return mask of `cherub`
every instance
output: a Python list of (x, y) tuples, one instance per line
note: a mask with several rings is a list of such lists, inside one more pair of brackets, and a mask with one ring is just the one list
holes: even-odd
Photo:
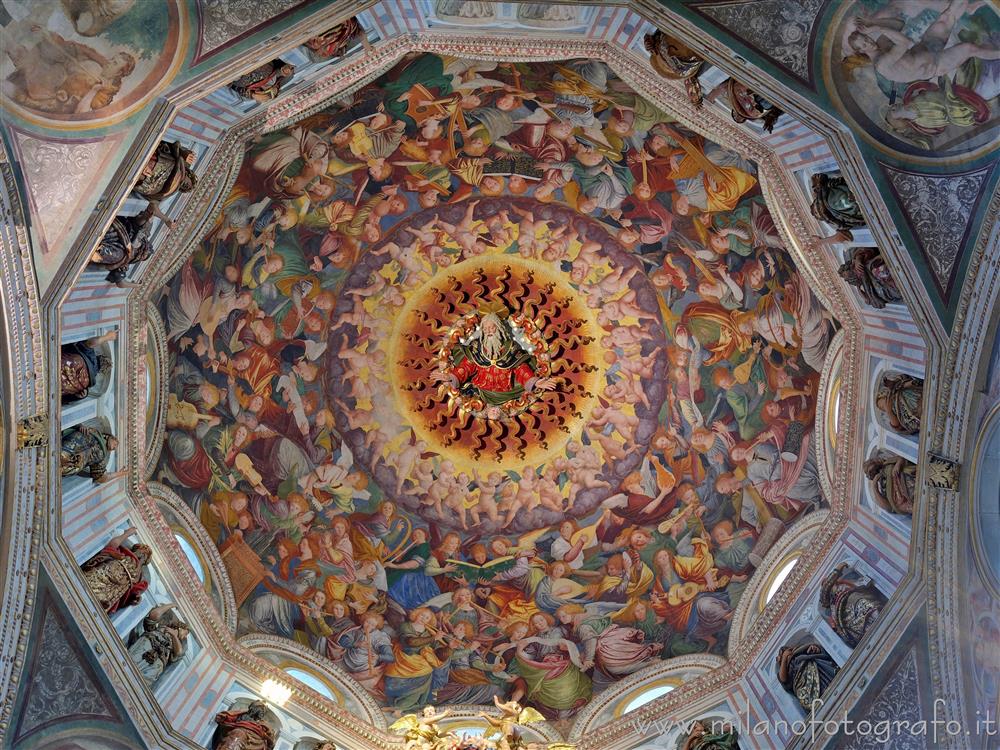
[(508, 211), (504, 209), (485, 219), (485, 224), (489, 232), (490, 240), (494, 246), (502, 248), (506, 247), (513, 241), (513, 232), (506, 226), (510, 222)]
[(519, 511), (530, 512), (541, 503), (539, 492), (539, 479), (533, 470), (528, 469), (518, 482), (506, 485), (502, 492), (502, 505), (505, 509), (505, 516), (503, 525), (504, 529), (511, 524)]
[(369, 330), (368, 325), (370, 321), (370, 315), (364, 307), (364, 297), (361, 295), (353, 295), (353, 305), (352, 309), (341, 314), (339, 318), (331, 325), (331, 329), (334, 330), (344, 325), (354, 326), (359, 333), (362, 334)]
[(338, 353), (338, 358), (345, 364), (345, 376), (354, 379), (361, 379), (361, 373), (366, 367), (369, 372), (369, 376), (385, 382), (386, 377), (385, 368), (386, 353), (380, 349), (372, 349), (369, 341), (369, 351), (363, 352), (356, 348), (349, 345), (346, 332), (341, 339), (341, 347)]
[(597, 478), (597, 474), (603, 469), (603, 463), (600, 456), (592, 445), (585, 445), (572, 441), (568, 447), (568, 451), (573, 454), (572, 458), (562, 459), (564, 468), (568, 475), (571, 483), (568, 499), (567, 510), (572, 509), (576, 496), (580, 489), (610, 488), (609, 482)]
[(601, 337), (601, 345), (606, 349), (620, 348), (628, 356), (638, 356), (640, 352), (642, 343), (647, 340), (651, 339), (650, 333), (643, 327), (635, 325), (617, 326), (606, 335)]
[(604, 301), (598, 314), (598, 324), (606, 328), (619, 325), (627, 316), (637, 319), (655, 320), (654, 315), (642, 309), (636, 302), (636, 290), (628, 289), (625, 294), (617, 299)]
[(525, 258), (535, 258), (538, 247), (538, 241), (537, 237), (539, 230), (547, 229), (548, 222), (544, 220), (536, 220), (532, 211), (522, 209), (516, 206), (511, 206), (512, 210), (523, 218), (518, 225), (518, 253)]
[(474, 211), (479, 202), (479, 200), (469, 202), (462, 219), (455, 225), (442, 221), (436, 214), (434, 219), (437, 223), (463, 251), (463, 257), (479, 256), (486, 252), (487, 248), (486, 244), (482, 241), (481, 236), (487, 232), (483, 226), (474, 227)]
[(416, 439), (416, 434), (412, 430), (409, 442), (395, 453), (394, 460), (396, 471), (396, 495), (402, 494), (403, 486), (419, 462), (427, 451), (427, 446), (424, 441)]
[(623, 294), (629, 290), (629, 283), (636, 274), (638, 270), (636, 266), (630, 266), (626, 270), (625, 266), (621, 266), (606, 275), (597, 282), (585, 285), (584, 290), (588, 295), (588, 304), (595, 309), (602, 306), (606, 301)]
[(507, 479), (498, 472), (491, 472), (483, 479), (473, 470), (474, 478), (479, 489), (479, 493), (476, 504), (469, 508), (470, 519), (473, 525), (479, 525), (481, 514), (484, 510), (489, 519), (494, 522), (498, 521), (500, 513), (496, 497), (498, 491)]
[(593, 439), (600, 443), (605, 454), (612, 460), (623, 460), (628, 454), (623, 445), (619, 444), (612, 435), (605, 435), (600, 432), (596, 432)]
[(602, 399), (601, 404), (593, 408), (588, 427), (599, 433), (607, 426), (613, 427), (611, 434), (617, 431), (623, 439), (625, 445), (632, 444), (639, 421), (638, 416), (626, 414), (620, 410), (612, 408), (607, 402)]
[(577, 256), (573, 261), (570, 276), (572, 281), (578, 284), (583, 284), (593, 270), (601, 265), (603, 259), (599, 254), (602, 248), (602, 244), (586, 237), (587, 230), (585, 224), (580, 224), (577, 228), (578, 237), (582, 240)]
[(437, 476), (428, 488), (426, 494), (421, 500), (421, 504), (433, 507), (439, 518), (445, 518), (443, 507), (444, 502), (452, 491), (455, 477), (455, 466), (451, 461), (445, 460), (441, 462)]
[(563, 513), (564, 498), (557, 481), (559, 471), (554, 465), (550, 465), (538, 479), (537, 490), (540, 504), (544, 507), (559, 513)]
[(550, 234), (549, 241), (542, 253), (542, 259), (551, 262), (561, 261), (567, 257), (569, 247), (577, 238), (577, 231), (575, 227), (568, 230), (565, 225), (554, 230)]

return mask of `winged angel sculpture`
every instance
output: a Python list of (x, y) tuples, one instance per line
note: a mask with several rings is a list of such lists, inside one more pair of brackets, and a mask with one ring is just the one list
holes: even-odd
[(544, 716), (534, 708), (521, 706), (517, 701), (502, 702), (498, 696), (494, 696), (494, 703), (500, 711), (500, 716), (483, 713), (479, 716), (492, 728), (485, 737), (460, 736), (452, 732), (441, 732), (437, 723), (451, 714), (447, 709), (439, 713), (431, 706), (425, 707), (421, 714), (404, 715), (390, 726), (391, 730), (402, 733), (406, 740), (405, 750), (576, 750), (574, 745), (559, 743), (542, 744), (533, 742), (525, 742), (520, 727), (545, 720)]

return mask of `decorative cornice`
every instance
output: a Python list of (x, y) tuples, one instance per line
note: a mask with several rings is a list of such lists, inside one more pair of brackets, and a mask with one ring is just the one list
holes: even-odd
[[(166, 427), (167, 403), (169, 388), (169, 358), (167, 348), (167, 338), (164, 324), (156, 307), (151, 303), (146, 306), (145, 330), (147, 334), (145, 344), (147, 353), (151, 354), (152, 362), (155, 372), (149, 374), (149, 380), (156, 393), (145, 393), (147, 405), (153, 400), (154, 417), (152, 426), (147, 424), (146, 433), (149, 439), (145, 440), (143, 479), (148, 481), (154, 472), (162, 450)], [(152, 341), (153, 351), (147, 351)]]
[[(2, 334), (0, 338), (0, 353), (6, 348), (5, 372), (1, 373), (0, 391), (5, 394), (3, 409), (6, 427), (46, 412), (44, 350), (39, 300), (25, 208), (20, 197), (15, 171), (5, 144), (0, 143), (0, 289)], [(0, 478), (0, 504), (4, 521), (0, 547), (6, 550), (5, 569), (0, 575), (4, 587), (0, 600), (0, 696), (0, 741), (6, 734), (23, 665), (33, 608), (38, 565), (38, 547), (42, 518), (36, 504), (46, 491), (45, 463), (46, 447), (25, 447), (16, 451), (6, 449), (13, 436), (10, 432), (0, 438), (0, 461), (7, 462)]]

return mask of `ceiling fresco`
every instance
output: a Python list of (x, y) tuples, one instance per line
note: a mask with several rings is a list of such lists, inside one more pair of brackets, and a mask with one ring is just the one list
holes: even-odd
[(488, 703), (495, 694), (516, 698), (555, 719), (571, 716), (600, 689), (664, 658), (693, 653), (725, 654), (729, 624), (755, 566), (792, 522), (823, 505), (813, 435), (820, 368), (836, 325), (795, 268), (761, 194), (754, 164), (684, 128), (630, 89), (602, 62), (488, 63), (414, 54), (345, 101), (252, 141), (220, 216), (161, 296), (172, 367), (165, 444), (156, 476), (188, 501), (220, 549), (240, 607), (239, 633), (265, 633), (299, 641), (341, 665), (387, 707), (405, 710), (433, 703)]

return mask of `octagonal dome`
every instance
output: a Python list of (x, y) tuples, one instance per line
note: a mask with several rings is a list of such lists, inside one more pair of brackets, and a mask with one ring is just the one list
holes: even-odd
[(427, 704), (480, 704), (513, 697), (554, 719), (571, 717), (600, 690), (673, 656), (726, 653), (730, 621), (757, 566), (791, 524), (824, 505), (814, 431), (820, 372), (837, 325), (798, 271), (762, 194), (755, 164), (682, 126), (629, 87), (601, 60), (500, 64), (416, 53), (345, 99), (250, 142), (220, 216), (163, 292), (171, 371), (165, 447), (155, 477), (190, 504), (221, 553), (239, 608), (237, 635), (262, 634), (296, 640), (338, 664), (387, 708), (406, 711)]

